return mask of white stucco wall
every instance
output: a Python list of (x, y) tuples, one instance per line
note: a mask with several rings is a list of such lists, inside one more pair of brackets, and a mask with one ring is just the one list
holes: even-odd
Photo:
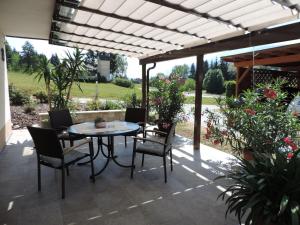
[[(5, 43), (4, 45), (5, 40), (5, 36), (0, 32), (0, 151), (2, 147), (3, 147), (9, 136), (11, 131), (11, 125), (10, 120), (11, 122), (10, 109), (9, 102), (8, 87), (8, 83), (7, 70), (5, 53)], [(3, 49), (4, 51), (4, 60), (3, 62), (1, 49)]]

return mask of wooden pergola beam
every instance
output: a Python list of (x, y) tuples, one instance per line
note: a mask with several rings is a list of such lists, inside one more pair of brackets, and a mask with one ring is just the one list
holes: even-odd
[(300, 39), (300, 22), (296, 23), (264, 30), (251, 32), (251, 33), (219, 41), (188, 48), (177, 50), (170, 51), (165, 53), (141, 59), (140, 60), (140, 64), (158, 62), (170, 60), (187, 57), (194, 56), (198, 54), (205, 54), (223, 51), (255, 46), (285, 41), (292, 40)]
[(158, 5), (163, 6), (179, 11), (186, 13), (191, 14), (198, 17), (224, 24), (229, 26), (234, 27), (237, 29), (240, 29), (245, 30), (246, 28), (241, 25), (234, 24), (233, 22), (229, 20), (225, 20), (220, 17), (216, 17), (212, 16), (207, 13), (202, 13), (194, 9), (190, 9), (182, 6), (178, 4), (175, 4), (171, 2), (163, 0), (143, 0), (145, 1), (157, 4)]
[(181, 31), (177, 29), (173, 29), (166, 26), (156, 25), (158, 24), (152, 23), (148, 23), (142, 20), (133, 19), (129, 17), (122, 16), (112, 13), (105, 12), (98, 9), (94, 9), (82, 6), (78, 6), (78, 7), (70, 5), (71, 4), (66, 4), (62, 2), (63, 3), (59, 3), (60, 5), (82, 11), (87, 12), (98, 15), (100, 15), (129, 22), (138, 24), (151, 27), (153, 28), (160, 29), (177, 33), (185, 35), (194, 36), (192, 37), (202, 38), (208, 40), (205, 36), (200, 36), (194, 33), (192, 33), (185, 31)]
[(248, 60), (246, 61), (236, 62), (233, 64), (237, 67), (245, 67), (259, 65), (273, 65), (285, 63), (300, 62), (300, 54), (296, 54), (294, 55), (290, 55), (275, 57), (259, 59)]
[(77, 26), (80, 26), (88, 28), (96, 29), (96, 30), (109, 32), (119, 34), (133, 37), (146, 40), (149, 41), (153, 41), (168, 44), (175, 46), (184, 47), (181, 45), (175, 44), (171, 42), (167, 41), (159, 40), (153, 39), (155, 38), (148, 38), (143, 36), (133, 35), (135, 34), (130, 34), (120, 31), (115, 31), (111, 29), (107, 29), (98, 27), (99, 26), (94, 26), (86, 24), (83, 24), (72, 21), (62, 18), (58, 17), (54, 17), (53, 20), (56, 21), (60, 22)]

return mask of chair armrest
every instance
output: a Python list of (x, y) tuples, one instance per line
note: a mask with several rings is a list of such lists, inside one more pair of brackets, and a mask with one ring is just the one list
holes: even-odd
[(135, 140), (147, 141), (159, 144), (166, 146), (165, 144), (155, 140), (144, 138), (137, 137), (133, 137), (134, 140), (137, 141)]
[(80, 143), (70, 147), (67, 147), (63, 149), (63, 153), (64, 155), (70, 153), (68, 152), (72, 151), (77, 148), (83, 145), (91, 142), (93, 140), (90, 138), (85, 138), (85, 140), (84, 140)]
[(145, 130), (146, 134), (148, 132), (159, 133), (157, 134), (167, 135), (167, 133), (162, 131), (156, 130)]

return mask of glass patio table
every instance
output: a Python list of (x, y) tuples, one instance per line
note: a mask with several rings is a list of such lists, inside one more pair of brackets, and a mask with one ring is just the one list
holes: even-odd
[[(97, 157), (99, 153), (99, 148), (106, 159), (104, 166), (99, 171), (94, 174), (97, 176), (103, 172), (106, 168), (111, 160), (119, 166), (122, 167), (131, 167), (131, 165), (124, 165), (116, 160), (117, 156), (115, 155), (114, 148), (114, 136), (121, 136), (131, 134), (135, 137), (140, 128), (139, 124), (129, 122), (119, 121), (113, 121), (104, 123), (105, 127), (101, 128), (95, 127), (95, 122), (86, 122), (70, 126), (67, 131), (71, 134), (83, 136), (88, 137), (92, 137), (90, 138), (97, 137), (98, 139), (98, 150), (93, 159), (93, 160)], [(102, 137), (107, 137), (107, 144), (103, 144)], [(103, 150), (102, 145), (107, 146), (107, 155)], [(85, 164), (91, 162), (89, 161), (81, 164)]]

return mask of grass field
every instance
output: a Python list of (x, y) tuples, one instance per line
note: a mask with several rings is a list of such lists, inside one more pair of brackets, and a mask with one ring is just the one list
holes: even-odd
[[(44, 81), (38, 82), (35, 78), (34, 80), (34, 75), (31, 75), (19, 72), (13, 72), (9, 71), (8, 74), (9, 83), (14, 85), (18, 88), (24, 90), (29, 93), (32, 94), (36, 92), (41, 90), (45, 90)], [(141, 98), (141, 85), (136, 83), (134, 88), (126, 88), (115, 85), (111, 83), (99, 83), (99, 92), (100, 98), (114, 100), (119, 100), (125, 98), (123, 97), (134, 92)], [(76, 85), (73, 86), (71, 95), (74, 97), (91, 98), (95, 97), (96, 89), (96, 85), (93, 83), (87, 83), (81, 82), (80, 85), (83, 91), (83, 94)], [(216, 105), (216, 98), (204, 97), (202, 99), (202, 104), (207, 105)], [(194, 97), (189, 95), (186, 99), (185, 103), (194, 104)]]
[[(24, 90), (31, 94), (32, 94), (40, 90), (45, 90), (44, 82), (42, 81), (39, 83), (35, 78), (34, 80), (34, 75), (27, 74), (18, 72), (13, 72), (9, 71), (8, 74), (9, 83), (13, 83), (17, 88)], [(141, 85), (136, 83), (134, 88), (125, 88), (115, 85), (111, 83), (99, 83), (99, 92), (100, 98), (109, 99), (122, 99), (126, 95), (131, 93), (136, 92), (138, 96), (141, 96)], [(80, 85), (83, 91), (83, 94), (75, 84), (73, 88), (72, 87), (72, 91), (71, 95), (74, 97), (84, 97), (86, 98), (95, 96), (96, 88), (95, 83), (87, 83), (81, 82)]]

